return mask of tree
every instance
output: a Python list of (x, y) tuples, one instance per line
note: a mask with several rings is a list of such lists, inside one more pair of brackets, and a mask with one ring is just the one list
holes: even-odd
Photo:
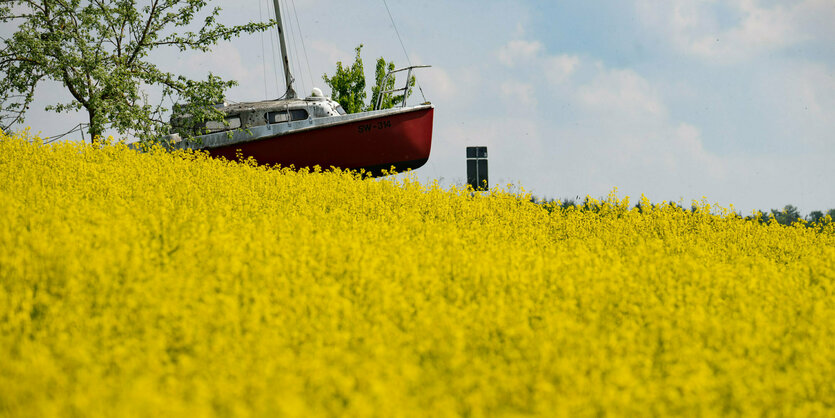
[[(375, 72), (375, 84), (372, 88), (372, 97), (371, 102), (367, 108), (368, 110), (372, 110), (377, 101), (381, 91), (387, 91), (392, 90), (395, 86), (395, 77), (391, 77), (386, 81), (383, 87), (384, 78), (387, 73), (394, 70), (395, 66), (394, 62), (388, 62), (381, 57), (377, 60)], [(386, 109), (391, 108), (403, 102), (406, 96), (400, 95), (393, 95), (389, 94), (384, 97), (381, 103), (381, 109)], [(409, 81), (409, 88), (415, 86), (415, 78), (413, 75)], [(410, 95), (412, 90), (409, 90)]]
[(816, 210), (809, 213), (808, 217), (809, 221), (813, 223), (817, 223), (818, 222), (824, 217), (824, 213), (822, 211)]
[(356, 54), (355, 62), (349, 67), (343, 67), (341, 60), (336, 63), (337, 68), (335, 73), (331, 78), (325, 73), (322, 78), (332, 91), (332, 98), (340, 104), (347, 113), (354, 113), (363, 111), (366, 106), (364, 103), (367, 96), (365, 91), (366, 85), (362, 59), (361, 56), (362, 43), (355, 48)]
[(791, 225), (795, 222), (801, 218), (799, 211), (795, 206), (791, 205), (786, 205), (782, 211), (774, 209), (771, 210), (772, 217), (776, 218), (777, 222), (783, 225)]
[[(159, 48), (175, 48), (181, 52), (193, 50), (207, 52), (221, 40), (229, 40), (242, 34), (263, 31), (275, 25), (274, 21), (234, 26), (226, 26), (217, 22), (221, 9), (217, 7), (208, 12), (196, 33), (187, 28), (206, 6), (209, 0), (150, 0), (140, 9), (134, 0), (5, 0), (0, 8), (0, 22), (17, 24), (17, 31), (9, 38), (0, 39), (0, 73), (0, 127), (5, 130), (14, 124), (23, 122), (39, 83), (45, 80), (61, 82), (73, 98), (68, 102), (50, 104), (46, 109), (58, 112), (87, 111), (90, 135), (97, 138), (109, 127), (123, 134), (131, 132), (143, 139), (155, 138), (167, 132), (167, 123), (161, 118), (170, 110), (164, 107), (165, 102), (184, 102), (179, 110), (190, 114), (192, 123), (199, 124), (209, 120), (223, 121), (223, 114), (211, 106), (222, 101), (225, 90), (237, 84), (210, 74), (205, 80), (194, 80), (162, 70), (148, 60), (149, 54)], [(161, 98), (157, 105), (151, 103), (146, 89), (151, 86), (161, 87)]]
[[(395, 78), (392, 77), (382, 86), (386, 73), (395, 69), (394, 61), (388, 62), (382, 57), (377, 59), (375, 71), (375, 84), (372, 88), (372, 97), (370, 103), (366, 104), (365, 100), (367, 96), (365, 75), (361, 55), (362, 43), (354, 49), (356, 53), (355, 62), (349, 67), (345, 67), (341, 61), (336, 62), (336, 70), (333, 76), (323, 75), (324, 82), (332, 89), (332, 98), (339, 103), (347, 113), (354, 113), (363, 111), (372, 110), (381, 91), (391, 90), (395, 85)], [(391, 108), (405, 100), (402, 95), (397, 96), (387, 95), (382, 102), (381, 109)], [(410, 87), (415, 85), (415, 77), (410, 78)]]

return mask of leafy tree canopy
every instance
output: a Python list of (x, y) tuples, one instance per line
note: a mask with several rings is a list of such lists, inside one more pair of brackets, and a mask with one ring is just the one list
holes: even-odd
[[(136, 0), (4, 0), (0, 6), (0, 22), (17, 24), (17, 30), (10, 38), (0, 38), (0, 128), (6, 130), (14, 124), (23, 122), (40, 81), (51, 80), (61, 83), (73, 97), (69, 102), (49, 104), (47, 110), (62, 112), (85, 110), (88, 115), (90, 132), (93, 137), (99, 136), (109, 127), (123, 134), (131, 131), (142, 139), (156, 138), (167, 132), (168, 127), (162, 116), (171, 109), (164, 108), (164, 103), (178, 102), (183, 103), (178, 110), (192, 116), (192, 123), (199, 124), (209, 120), (223, 121), (223, 114), (210, 106), (223, 100), (224, 91), (237, 83), (209, 74), (205, 80), (194, 80), (164, 70), (148, 61), (149, 53), (160, 48), (174, 48), (182, 52), (192, 50), (206, 52), (221, 40), (229, 40), (242, 34), (263, 31), (275, 25), (274, 21), (233, 26), (226, 26), (218, 22), (221, 8), (217, 7), (207, 11), (196, 33), (187, 29), (211, 0), (149, 0), (138, 6)], [(162, 87), (162, 96), (159, 102), (151, 103), (145, 88), (149, 86)]]
[(772, 216), (777, 219), (778, 223), (785, 225), (790, 225), (802, 218), (801, 217), (798, 208), (792, 205), (786, 205), (782, 211), (777, 210), (772, 208), (771, 212)]
[(323, 75), (323, 79), (332, 91), (332, 98), (340, 104), (347, 113), (354, 113), (363, 111), (366, 107), (365, 102), (367, 95), (365, 90), (366, 86), (362, 57), (361, 56), (362, 43), (355, 48), (356, 54), (355, 62), (349, 67), (345, 67), (341, 61), (337, 61), (335, 74), (331, 77), (326, 74)]
[[(367, 96), (365, 75), (361, 55), (362, 43), (355, 49), (356, 55), (354, 63), (349, 67), (344, 66), (340, 60), (336, 64), (336, 70), (333, 76), (323, 75), (324, 82), (332, 89), (332, 98), (339, 103), (347, 113), (353, 113), (372, 110), (379, 97), (380, 92), (393, 89), (395, 85), (395, 77), (390, 77), (383, 86), (386, 73), (395, 69), (394, 61), (388, 62), (382, 57), (377, 59), (375, 71), (375, 84), (372, 88), (372, 95), (370, 103), (364, 103)], [(391, 108), (400, 103), (404, 100), (404, 95), (385, 95), (381, 105), (381, 109)], [(409, 87), (414, 86), (416, 78), (412, 77), (409, 81)]]

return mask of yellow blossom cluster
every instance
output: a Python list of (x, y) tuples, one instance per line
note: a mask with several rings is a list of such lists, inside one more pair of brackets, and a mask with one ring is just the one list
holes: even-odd
[(581, 416), (754, 415), (833, 416), (835, 405), (835, 227), (752, 222), (703, 202), (694, 210), (643, 201), (636, 207), (614, 195), (585, 207), (533, 204), (524, 195), (499, 189), (482, 193), (421, 183), (412, 178), (362, 179), (352, 173), (279, 170), (209, 158), (199, 153), (136, 152), (120, 144), (94, 147), (71, 142), (48, 146), (25, 133), (0, 136), (0, 416), (223, 416)]

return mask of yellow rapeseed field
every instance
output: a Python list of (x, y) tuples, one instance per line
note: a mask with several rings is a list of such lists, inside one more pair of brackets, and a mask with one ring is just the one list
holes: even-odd
[(293, 172), (207, 158), (199, 153), (135, 152), (122, 145), (94, 147), (72, 143), (45, 146), (23, 133), (13, 137), (0, 134), (0, 416), (299, 416), (500, 416), (835, 415), (835, 225), (812, 227), (750, 222), (702, 201), (693, 213), (668, 205), (634, 207), (634, 202), (611, 196), (593, 210), (533, 204), (519, 193), (497, 190), (482, 194), (418, 183), (414, 178), (363, 180), (349, 173)]

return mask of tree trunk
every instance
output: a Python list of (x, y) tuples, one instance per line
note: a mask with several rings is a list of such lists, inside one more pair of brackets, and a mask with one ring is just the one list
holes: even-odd
[(89, 119), (89, 126), (88, 131), (91, 137), (91, 144), (94, 145), (98, 144), (101, 140), (103, 133), (103, 127), (97, 119), (97, 115), (95, 109), (91, 108), (87, 108)]

